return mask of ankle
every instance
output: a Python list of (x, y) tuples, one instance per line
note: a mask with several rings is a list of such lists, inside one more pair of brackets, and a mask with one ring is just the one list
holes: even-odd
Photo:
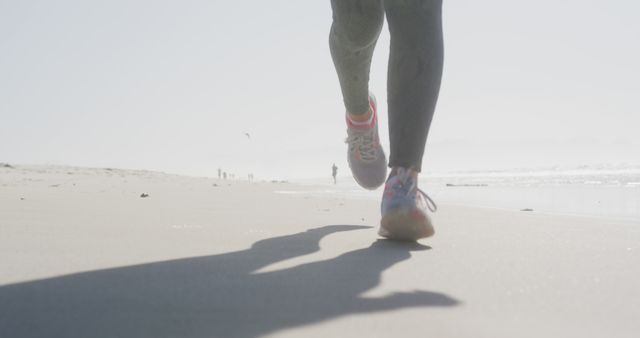
[(368, 111), (364, 113), (356, 114), (351, 113), (347, 112), (347, 115), (350, 120), (354, 122), (364, 122), (368, 121), (371, 117), (373, 113), (371, 106)]
[(404, 173), (410, 177), (415, 181), (417, 181), (418, 175), (419, 173), (413, 167), (405, 168), (406, 167), (393, 166), (389, 176), (392, 177), (392, 176), (396, 176), (399, 172)]

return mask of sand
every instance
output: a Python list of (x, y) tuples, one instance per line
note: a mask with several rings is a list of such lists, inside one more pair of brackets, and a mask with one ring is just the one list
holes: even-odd
[[(375, 201), (305, 194), (306, 187), (288, 183), (253, 182), (186, 177), (143, 171), (42, 166), (0, 167), (0, 337), (480, 337), (637, 337), (640, 330), (640, 224), (627, 221), (445, 205), (434, 215), (437, 236), (411, 244), (381, 240), (376, 234), (380, 207)], [(277, 194), (282, 190), (300, 192), (296, 194)]]

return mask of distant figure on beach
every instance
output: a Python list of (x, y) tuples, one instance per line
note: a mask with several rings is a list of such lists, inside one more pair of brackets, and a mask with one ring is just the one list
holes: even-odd
[(225, 172), (223, 172), (223, 179), (226, 180), (227, 178), (227, 173)]
[[(364, 188), (373, 190), (385, 184), (381, 207), (382, 213), (379, 234), (384, 237), (403, 240), (413, 240), (434, 235), (434, 230), (428, 212), (436, 211), (436, 205), (418, 186), (418, 176), (422, 168), (422, 161), (428, 133), (439, 94), (443, 65), (442, 0), (332, 0), (333, 20), (329, 39), (331, 55), (336, 69), (346, 111), (348, 162), (355, 180)], [(368, 82), (372, 57), (377, 40), (382, 28), (385, 14), (390, 32), (390, 50), (388, 66), (387, 93), (390, 146), (389, 166), (392, 170), (387, 178), (387, 160), (378, 136), (378, 107), (375, 96), (369, 90)]]
[(334, 186), (337, 182), (337, 180), (336, 180), (338, 168), (335, 163), (334, 163), (332, 167), (332, 175), (334, 183)]
[(220, 168), (218, 168), (218, 178), (220, 179), (222, 175), (222, 172)]

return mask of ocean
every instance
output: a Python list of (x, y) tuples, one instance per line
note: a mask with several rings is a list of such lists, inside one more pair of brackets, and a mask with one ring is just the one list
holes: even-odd
[[(559, 214), (585, 216), (636, 221), (640, 222), (640, 167), (634, 166), (584, 166), (569, 168), (516, 169), (512, 170), (426, 173), (420, 177), (420, 187), (437, 203)], [(294, 194), (300, 193), (317, 195), (380, 200), (382, 188), (369, 192), (359, 187), (352, 177), (339, 177), (335, 186), (330, 176), (326, 178), (302, 180), (293, 182), (309, 187), (304, 192), (283, 190), (278, 192)]]

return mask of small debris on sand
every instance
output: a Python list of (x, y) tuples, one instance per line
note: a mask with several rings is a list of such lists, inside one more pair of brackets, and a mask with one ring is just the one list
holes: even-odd
[(14, 167), (7, 163), (0, 163), (0, 167), (7, 168), (12, 168), (10, 169), (14, 168)]
[(525, 208), (520, 210), (521, 211), (528, 211), (526, 212), (535, 211), (533, 209), (529, 208)]
[(145, 198), (149, 197), (149, 194), (143, 193), (140, 195), (140, 198)]
[(218, 187), (218, 184), (215, 183), (211, 185), (214, 187)]

